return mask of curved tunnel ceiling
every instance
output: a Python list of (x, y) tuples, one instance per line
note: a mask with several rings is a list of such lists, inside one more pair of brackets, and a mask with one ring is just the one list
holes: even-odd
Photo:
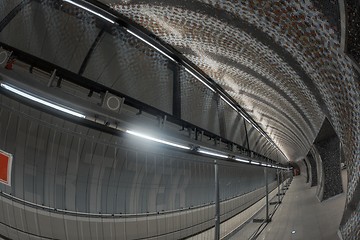
[[(141, 25), (177, 49), (226, 90), (259, 124), (282, 150), (291, 161), (303, 158), (308, 152), (326, 116), (331, 119), (338, 132), (342, 131), (341, 117), (349, 116), (356, 105), (348, 104), (345, 96), (353, 94), (352, 98), (357, 100), (355, 74), (350, 62), (340, 51), (339, 28), (336, 23), (332, 22), (309, 1), (275, 1), (271, 3), (267, 1), (177, 1), (173, 0), (159, 1), (133, 0), (113, 1), (103, 0), (102, 2)], [(337, 84), (341, 80), (345, 84)]]
[[(179, 1), (169, 0), (165, 1), (105, 0), (98, 1), (90, 0), (90, 2), (102, 2), (137, 23), (174, 48), (190, 60), (218, 84), (243, 107), (280, 148), (291, 162), (306, 156), (316, 136), (325, 117), (329, 118), (345, 147), (344, 151), (348, 159), (353, 159), (358, 150), (359, 130), (359, 110), (359, 81), (350, 61), (340, 46), (340, 30), (339, 7), (336, 1), (324, 1), (324, 5), (317, 1), (275, 1), (270, 4), (266, 1), (246, 1), (242, 2), (189, 0)], [(49, 25), (61, 27), (55, 31), (51, 30), (43, 39), (50, 39), (49, 46), (56, 45), (60, 37), (70, 52), (75, 51), (74, 42), (80, 42), (79, 51), (85, 53), (92, 43), (101, 33), (100, 29), (92, 25), (80, 24), (81, 32), (69, 26), (77, 23), (64, 17), (60, 13), (50, 12), (37, 19), (33, 26), (26, 20), (17, 21), (15, 25), (18, 30), (8, 28), (10, 34), (28, 33), (28, 29), (37, 29), (36, 24), (43, 24), (42, 18), (48, 19)], [(65, 46), (61, 45), (46, 58), (62, 60), (62, 64), (74, 72), (79, 63), (72, 58), (63, 57), (60, 49)], [(98, 54), (97, 58), (108, 58), (108, 63), (103, 64), (106, 69), (114, 60), (113, 49), (107, 49), (108, 55)], [(105, 76), (93, 72), (90, 67), (86, 75), (90, 75), (101, 82)], [(24, 41), (21, 37), (14, 38), (21, 47), (31, 34), (24, 34)], [(100, 41), (103, 47), (109, 44), (111, 37), (106, 35)], [(162, 77), (162, 61), (159, 61), (157, 77)], [(115, 64), (120, 63), (125, 59), (115, 59)], [(27, 45), (38, 47), (36, 41)], [(41, 58), (47, 49), (41, 49)], [(167, 94), (166, 88), (162, 93)]]

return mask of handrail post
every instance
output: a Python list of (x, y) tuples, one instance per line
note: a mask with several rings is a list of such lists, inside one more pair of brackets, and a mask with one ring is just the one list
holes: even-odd
[(215, 235), (214, 239), (217, 240), (221, 239), (220, 238), (220, 215), (219, 190), (219, 186), (218, 169), (218, 165), (216, 160), (214, 161), (215, 179)]
[(268, 168), (266, 165), (264, 168), (265, 183), (266, 195), (266, 216), (265, 221), (268, 222), (269, 222), (269, 204), (268, 191), (269, 193), (268, 188)]

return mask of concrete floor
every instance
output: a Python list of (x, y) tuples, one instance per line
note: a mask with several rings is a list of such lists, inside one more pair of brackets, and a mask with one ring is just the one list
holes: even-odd
[[(345, 193), (341, 194), (320, 203), (316, 196), (316, 187), (310, 188), (305, 182), (305, 178), (301, 176), (295, 177), (288, 190), (279, 208), (274, 215), (271, 223), (268, 224), (257, 239), (260, 240), (302, 240), (306, 239), (317, 240), (339, 240), (337, 233), (345, 205)], [(343, 178), (347, 174), (343, 172)]]
[[(229, 240), (248, 239), (250, 239), (258, 233), (264, 228), (266, 224), (263, 222), (253, 222), (253, 217), (249, 222), (242, 226), (241, 229), (236, 232)], [(256, 219), (263, 219), (263, 221), (266, 217), (266, 211), (265, 206), (262, 210), (257, 213), (254, 217)], [(273, 215), (277, 206), (278, 205), (269, 205), (269, 216)], [(269, 201), (273, 202), (277, 201), (278, 197), (276, 196)]]

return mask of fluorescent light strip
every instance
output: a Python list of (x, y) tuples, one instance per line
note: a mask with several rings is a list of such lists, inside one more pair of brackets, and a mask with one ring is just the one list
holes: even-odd
[(86, 116), (82, 114), (77, 112), (53, 103), (52, 103), (48, 100), (43, 99), (36, 97), (18, 89), (6, 84), (1, 83), (1, 87), (9, 91), (19, 95), (23, 97), (33, 101), (39, 103), (57, 110), (80, 118), (85, 118)]
[(205, 150), (199, 149), (198, 152), (201, 153), (208, 155), (219, 157), (224, 158), (228, 158), (228, 155), (221, 154), (213, 152), (212, 152)]
[(242, 159), (238, 158), (235, 158), (235, 160), (241, 162), (248, 163), (251, 161)]
[(260, 165), (260, 163), (258, 162), (251, 161), (250, 164), (256, 165)]
[(190, 70), (189, 69), (185, 67), (185, 70), (193, 76), (202, 83), (213, 92), (214, 92), (216, 91), (203, 80), (195, 74)]
[(87, 11), (107, 21), (113, 24), (116, 22), (112, 20), (99, 13), (88, 8), (80, 4), (70, 0), (64, 0), (62, 1), (67, 2), (74, 5)]
[(175, 147), (187, 150), (190, 150), (191, 148), (187, 146), (175, 143), (174, 143), (159, 139), (149, 136), (136, 132), (130, 130), (126, 130), (126, 133), (139, 137), (156, 142)]
[[(71, 0), (62, 0), (65, 2), (69, 3), (87, 11), (109, 22), (113, 24), (116, 22), (107, 17), (78, 3)], [(142, 41), (158, 51), (159, 52), (171, 60), (175, 62), (176, 62), (175, 59), (151, 43), (135, 33), (128, 29), (126, 29), (126, 31)], [(252, 125), (251, 121), (232, 104), (221, 95), (220, 96), (225, 102), (242, 116), (248, 123)], [(201, 82), (208, 88), (212, 91), (215, 92), (215, 90), (199, 77), (187, 68), (184, 69)], [(257, 128), (253, 125), (265, 138), (267, 137)]]
[(220, 98), (224, 101), (232, 108), (236, 111), (238, 111), (238, 109), (226, 99), (221, 95), (220, 94)]
[(128, 29), (126, 29), (127, 32), (131, 34), (137, 38), (150, 46), (168, 58), (173, 61), (176, 62), (174, 58), (173, 58), (169, 55), (151, 43), (145, 39)]
[[(85, 10), (113, 24), (116, 22), (103, 15), (86, 7), (71, 0), (64, 0), (62, 1), (67, 2)], [(175, 59), (151, 43), (135, 33), (128, 29), (126, 29), (126, 31), (142, 41), (158, 51), (159, 52), (171, 60), (175, 62), (176, 62)], [(246, 121), (252, 125), (269, 141), (270, 141), (258, 128), (254, 126), (248, 118), (243, 114), (232, 104), (221, 95), (220, 96), (227, 104), (241, 115)], [(199, 77), (187, 68), (184, 69), (201, 82), (208, 88), (212, 91), (215, 92), (215, 90)]]
[(253, 124), (251, 122), (242, 112), (238, 111), (238, 112), (249, 124), (253, 126)]

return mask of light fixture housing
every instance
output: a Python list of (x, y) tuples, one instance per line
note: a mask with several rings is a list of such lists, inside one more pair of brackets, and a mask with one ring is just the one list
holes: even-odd
[(214, 152), (202, 149), (198, 149), (197, 152), (207, 155), (213, 156), (221, 158), (229, 158), (229, 156), (227, 155)]
[(235, 161), (246, 163), (249, 163), (251, 161), (243, 159), (235, 157)]
[(126, 134), (127, 133), (131, 135), (135, 136), (148, 140), (155, 142), (164, 144), (170, 146), (186, 150), (189, 150), (192, 149), (188, 146), (183, 145), (181, 144), (175, 143), (168, 141), (160, 139), (153, 137), (137, 132), (130, 130), (126, 130)]
[(259, 162), (254, 161), (250, 161), (250, 164), (257, 165), (261, 165), (261, 163)]
[(16, 94), (27, 99), (32, 101), (43, 105), (70, 115), (81, 118), (86, 118), (86, 116), (80, 113), (69, 108), (53, 102), (49, 100), (42, 98), (38, 97), (23, 90), (17, 88), (5, 83), (0, 83), (0, 87), (8, 91)]

